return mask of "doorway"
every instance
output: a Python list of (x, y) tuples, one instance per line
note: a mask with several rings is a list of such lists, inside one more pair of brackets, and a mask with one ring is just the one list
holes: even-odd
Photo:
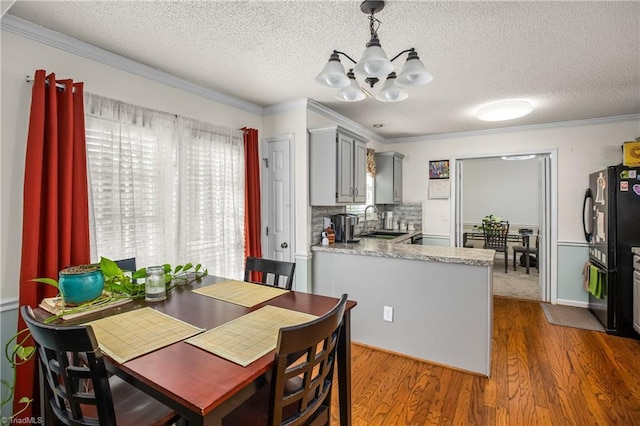
[(293, 174), (292, 148), (293, 144), (293, 135), (289, 134), (263, 140), (263, 158), (262, 169), (263, 183), (262, 196), (263, 248), (263, 254), (266, 258), (290, 262), (293, 262), (295, 219), (293, 201), (293, 184), (291, 178)]
[[(556, 162), (556, 151), (497, 154), (452, 159), (454, 181), (452, 186), (455, 206), (452, 210), (452, 245), (462, 247), (466, 236), (472, 235), (474, 225), (480, 227), (483, 217), (490, 214), (501, 216), (510, 222), (510, 234), (515, 234), (513, 245), (517, 245), (518, 229), (532, 228), (539, 242), (536, 268), (530, 268), (530, 274), (525, 274), (525, 269), (516, 258), (516, 271), (513, 270), (513, 249), (508, 250), (508, 273), (504, 272), (504, 257), (497, 254), (494, 266), (494, 294), (499, 295), (554, 303), (557, 284), (551, 271), (557, 269), (557, 263), (550, 260), (556, 258), (555, 241), (557, 237), (556, 196), (555, 185), (557, 173)], [(479, 241), (469, 241), (477, 248), (482, 248), (483, 244), (481, 231), (474, 234)], [(491, 191), (503, 191), (498, 194)]]

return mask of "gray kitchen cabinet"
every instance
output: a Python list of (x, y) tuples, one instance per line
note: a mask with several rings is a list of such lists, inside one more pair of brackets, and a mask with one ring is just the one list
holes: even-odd
[(376, 162), (375, 191), (375, 204), (394, 204), (402, 202), (402, 193), (403, 189), (402, 182), (402, 171), (404, 155), (396, 152), (379, 152), (375, 154)]
[(327, 206), (366, 203), (366, 143), (362, 137), (338, 126), (326, 128), (309, 130), (310, 205), (319, 206)]

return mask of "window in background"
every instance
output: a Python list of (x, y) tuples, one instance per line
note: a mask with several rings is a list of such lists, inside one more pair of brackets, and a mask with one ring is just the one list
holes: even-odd
[(140, 267), (169, 263), (173, 265), (195, 262), (203, 263), (212, 274), (241, 278), (243, 260), (244, 192), (242, 132), (167, 114), (86, 93), (85, 102), (90, 208), (91, 261), (98, 261), (100, 256), (117, 259), (135, 256)]
[(366, 206), (374, 204), (375, 178), (371, 173), (367, 172), (366, 177), (366, 200), (365, 204), (351, 205), (347, 205), (346, 212), (361, 215), (363, 215), (365, 210)]

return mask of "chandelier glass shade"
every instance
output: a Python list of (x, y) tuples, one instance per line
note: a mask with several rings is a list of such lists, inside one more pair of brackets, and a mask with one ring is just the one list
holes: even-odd
[(345, 70), (340, 61), (337, 53), (333, 53), (325, 66), (321, 72), (316, 78), (316, 81), (333, 88), (343, 88), (350, 85), (350, 80), (346, 74)]
[(394, 68), (392, 62), (388, 59), (386, 54), (380, 45), (379, 40), (375, 36), (367, 45), (367, 47), (362, 56), (355, 66), (355, 72), (366, 77), (379, 78), (384, 77), (393, 71)]
[(388, 77), (381, 89), (376, 95), (375, 98), (380, 101), (385, 102), (396, 102), (404, 100), (408, 97), (408, 93), (401, 87), (397, 85), (396, 80), (397, 80), (395, 72), (391, 72)]
[(349, 85), (343, 88), (336, 92), (335, 97), (336, 99), (347, 102), (355, 102), (359, 101), (364, 100), (366, 96), (357, 82), (354, 75), (353, 70), (350, 70), (348, 74)]
[[(353, 102), (364, 100), (371, 93), (361, 88), (355, 77), (354, 73), (365, 78), (365, 82), (369, 84), (372, 89), (379, 80), (385, 77), (387, 78), (381, 89), (374, 97), (378, 100), (384, 102), (397, 102), (408, 98), (408, 94), (403, 88), (413, 87), (426, 84), (433, 80), (433, 76), (428, 72), (414, 48), (404, 50), (390, 60), (381, 46), (377, 31), (380, 21), (373, 16), (384, 7), (384, 1), (368, 1), (361, 3), (361, 10), (369, 15), (371, 39), (367, 44), (360, 60), (356, 62), (346, 53), (334, 50), (328, 62), (315, 80), (329, 87), (339, 89), (334, 98), (348, 102)], [(395, 76), (393, 61), (408, 52), (407, 60), (400, 74)], [(346, 73), (340, 61), (340, 54), (355, 64), (353, 69)]]

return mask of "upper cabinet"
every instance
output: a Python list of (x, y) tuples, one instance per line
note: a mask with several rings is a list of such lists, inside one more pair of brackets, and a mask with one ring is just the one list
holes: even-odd
[(396, 152), (378, 152), (375, 154), (376, 164), (375, 187), (375, 204), (393, 204), (402, 202), (402, 171), (404, 155)]
[(366, 143), (362, 137), (338, 126), (333, 127), (309, 130), (310, 196), (310, 205), (323, 206), (354, 204), (366, 202)]

